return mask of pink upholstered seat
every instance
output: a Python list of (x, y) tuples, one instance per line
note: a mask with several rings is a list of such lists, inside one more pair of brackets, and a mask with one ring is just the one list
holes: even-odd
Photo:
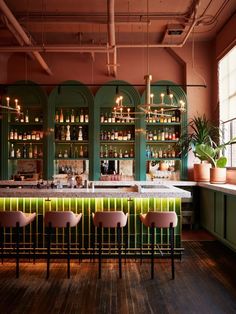
[(167, 212), (153, 212), (151, 211), (146, 214), (140, 214), (140, 218), (143, 223), (146, 227), (152, 227), (152, 224), (154, 224), (154, 227), (163, 228), (168, 228), (170, 227), (170, 223), (173, 223), (173, 227), (175, 227), (177, 226), (178, 218), (175, 212), (171, 211)]
[(117, 227), (118, 223), (120, 223), (120, 227), (124, 227), (126, 225), (128, 216), (128, 212), (127, 214), (125, 214), (121, 211), (106, 211), (102, 212), (97, 212), (92, 214), (93, 218), (94, 225), (98, 228), (101, 222), (103, 228), (113, 228)]
[(72, 227), (76, 226), (79, 222), (82, 216), (82, 214), (75, 214), (71, 211), (57, 212), (59, 211), (51, 211), (45, 213), (45, 223), (47, 227), (51, 222), (51, 227), (56, 228), (63, 228), (67, 227), (67, 223), (71, 224), (70, 225), (70, 227)]
[(3, 227), (16, 227), (16, 224), (19, 223), (19, 227), (23, 227), (29, 224), (35, 219), (36, 215), (36, 213), (24, 213), (21, 211), (10, 211), (12, 212), (1, 211), (0, 214), (0, 225)]

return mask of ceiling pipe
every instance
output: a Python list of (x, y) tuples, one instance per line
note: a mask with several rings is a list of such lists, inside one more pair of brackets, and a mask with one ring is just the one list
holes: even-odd
[[(33, 44), (31, 40), (25, 32), (8, 7), (3, 0), (0, 0), (0, 9), (9, 21), (18, 34), (22, 39), (25, 44), (29, 46), (32, 46)], [(37, 61), (46, 72), (47, 74), (52, 75), (52, 73), (50, 69), (38, 51), (32, 51), (32, 53)]]
[[(116, 50), (115, 31), (115, 21), (114, 6), (115, 0), (107, 0), (108, 22), (107, 20), (108, 36), (108, 42), (110, 47), (114, 47), (113, 58), (113, 64), (108, 63), (108, 69), (111, 65), (113, 69), (113, 74), (116, 78), (117, 74), (117, 54)], [(109, 61), (109, 58), (108, 59)]]
[(82, 46), (74, 45), (76, 46), (70, 45), (47, 45), (45, 46), (25, 46), (21, 47), (17, 46), (0, 46), (0, 52), (77, 52), (102, 53), (113, 52), (115, 48), (103, 46)]

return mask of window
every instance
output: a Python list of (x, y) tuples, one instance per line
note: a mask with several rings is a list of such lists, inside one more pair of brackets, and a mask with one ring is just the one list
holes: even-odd
[[(236, 136), (236, 46), (231, 50), (220, 60), (218, 69), (219, 73), (219, 97), (220, 105), (219, 103), (220, 120), (222, 124), (223, 134), (223, 140), (224, 142)], [(236, 145), (234, 144), (227, 147), (224, 154), (228, 159), (227, 167), (236, 167)]]

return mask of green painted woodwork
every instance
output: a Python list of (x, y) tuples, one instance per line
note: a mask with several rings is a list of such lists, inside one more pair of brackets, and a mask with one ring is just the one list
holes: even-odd
[[(54, 173), (55, 166), (54, 162), (55, 158), (55, 144), (54, 137), (55, 117), (55, 113), (56, 109), (61, 109), (65, 110), (67, 108), (77, 108), (88, 107), (89, 115), (89, 145), (88, 149), (89, 153), (89, 162), (90, 176), (93, 171), (94, 163), (94, 153), (93, 128), (93, 117), (94, 99), (92, 94), (88, 87), (80, 82), (76, 81), (65, 81), (60, 84), (52, 90), (50, 94), (48, 99), (47, 118), (46, 122), (48, 126), (47, 143), (47, 178), (51, 179)], [(90, 177), (91, 180), (93, 179)]]
[[(170, 93), (174, 94), (173, 95), (173, 102), (177, 104), (178, 104), (180, 100), (184, 101), (186, 110), (188, 107), (188, 103), (186, 94), (184, 90), (179, 86), (174, 83), (174, 82), (166, 80), (162, 80), (154, 82), (151, 85), (151, 93), (153, 93), (154, 94), (153, 103), (159, 104), (161, 101), (160, 94), (162, 93), (166, 94), (164, 99), (166, 104), (170, 104), (170, 100), (167, 96), (166, 98), (167, 92), (167, 86), (169, 86)], [(177, 124), (173, 123), (168, 124), (164, 123), (158, 124), (144, 123), (145, 127), (144, 128), (145, 130), (147, 126), (166, 126), (170, 125), (171, 126), (180, 125), (180, 131), (182, 130), (186, 130), (187, 122), (187, 110), (183, 113), (181, 113), (181, 123)], [(183, 156), (182, 158), (181, 156), (181, 179), (186, 181), (187, 177), (187, 156)], [(143, 146), (142, 153), (142, 158), (146, 161), (145, 151), (146, 149), (146, 144), (148, 141), (146, 143), (146, 139), (145, 138), (141, 144), (142, 148)], [(144, 91), (141, 99), (143, 105), (145, 102), (145, 98), (146, 92)], [(142, 171), (146, 170), (143, 166)], [(144, 174), (142, 177), (144, 178)], [(166, 142), (165, 140), (164, 143)]]
[(226, 229), (225, 233), (226, 239), (230, 244), (232, 246), (236, 249), (236, 230), (235, 226), (236, 220), (236, 196), (231, 195), (227, 195), (226, 202), (227, 206), (226, 215)]
[[(181, 248), (181, 200), (177, 198), (135, 198), (131, 200), (126, 198), (51, 198), (50, 200), (43, 198), (0, 198), (0, 205), (1, 209), (6, 211), (21, 210), (27, 213), (37, 212), (36, 222), (37, 230), (37, 248), (45, 248), (45, 239), (44, 235), (45, 231), (44, 222), (44, 218), (45, 212), (53, 210), (56, 211), (63, 211), (70, 210), (76, 213), (83, 213), (82, 219), (77, 228), (72, 228), (71, 240), (75, 242), (76, 237), (79, 235), (82, 246), (85, 250), (93, 247), (93, 234), (97, 239), (97, 232), (94, 228), (92, 220), (92, 213), (98, 211), (106, 211), (104, 210), (114, 211), (121, 210), (129, 214), (127, 226), (122, 231), (123, 242), (126, 238), (128, 241), (128, 249), (133, 252), (140, 247), (140, 221), (139, 216), (141, 212), (146, 214), (149, 210), (158, 211), (176, 211), (178, 218), (178, 224), (175, 230), (175, 244), (177, 248)], [(169, 230), (161, 229), (157, 229), (156, 234), (155, 241), (161, 243), (169, 243)], [(116, 236), (114, 229), (103, 229), (103, 240), (109, 243), (113, 241)], [(23, 229), (22, 238), (23, 242), (28, 242), (32, 240), (32, 225)], [(54, 235), (54, 241), (58, 243), (63, 243), (63, 239), (64, 230), (58, 229)], [(150, 230), (143, 226), (143, 241), (150, 243)], [(6, 230), (5, 240), (9, 241), (12, 233), (11, 230)]]
[(214, 230), (219, 236), (223, 238), (224, 237), (224, 233), (225, 215), (225, 211), (224, 207), (225, 197), (223, 193), (215, 193), (215, 201), (214, 199), (215, 205), (215, 223)]
[[(44, 122), (45, 120), (45, 114), (47, 102), (47, 96), (45, 92), (41, 86), (31, 81), (17, 81), (12, 85), (8, 87), (6, 95), (11, 98), (11, 103), (13, 105), (14, 99), (18, 99), (22, 111), (29, 110), (29, 115), (31, 110), (33, 111), (36, 110), (42, 113)], [(16, 166), (16, 160), (12, 161), (8, 159), (9, 155), (9, 146), (8, 139), (10, 123), (11, 114), (4, 114), (2, 119), (1, 136), (2, 140), (1, 145), (1, 152), (2, 156), (1, 165), (1, 179), (9, 179), (13, 173)], [(43, 171), (44, 177), (46, 172), (46, 158), (43, 158)], [(47, 125), (43, 123), (42, 130), (45, 133)], [(47, 143), (43, 140), (43, 150), (44, 152)], [(28, 124), (33, 128), (35, 123)], [(37, 130), (39, 126), (38, 124)], [(4, 99), (5, 102), (5, 96)]]
[[(94, 172), (93, 180), (99, 180), (100, 176), (100, 158), (99, 160), (100, 152), (100, 115), (102, 108), (108, 108), (111, 110), (115, 103), (117, 96), (123, 96), (123, 105), (128, 106), (131, 108), (134, 107), (135, 112), (137, 110), (137, 106), (140, 102), (140, 97), (138, 91), (130, 84), (124, 81), (111, 81), (106, 84), (106, 86), (102, 86), (97, 92), (95, 98), (95, 105), (94, 110), (95, 118), (94, 122), (95, 142), (95, 153), (97, 157)], [(140, 144), (139, 146), (141, 132), (136, 130), (140, 130), (139, 120), (135, 120), (135, 179), (140, 181), (140, 156), (139, 152)]]
[[(13, 99), (17, 97), (24, 108), (42, 108), (44, 137), (43, 144), (43, 151), (44, 155), (43, 162), (43, 179), (51, 179), (55, 171), (55, 149), (54, 126), (55, 109), (89, 107), (89, 139), (88, 143), (89, 157), (89, 180), (99, 180), (100, 176), (100, 113), (103, 108), (113, 108), (117, 95), (117, 86), (119, 86), (118, 93), (123, 96), (123, 104), (133, 108), (138, 112), (138, 106), (141, 102), (140, 95), (134, 86), (124, 81), (112, 81), (98, 89), (95, 98), (88, 87), (77, 81), (67, 81), (63, 82), (53, 89), (48, 97), (42, 87), (32, 82), (19, 81), (15, 85), (9, 86), (7, 94)], [(146, 180), (146, 128), (145, 115), (140, 114), (133, 124), (135, 131), (134, 149), (135, 153), (134, 163), (135, 175), (135, 180)], [(0, 179), (9, 179), (16, 166), (16, 160), (13, 161), (8, 158), (9, 152), (8, 133), (9, 135), (9, 117), (4, 114), (0, 124), (1, 130), (1, 140)], [(174, 95), (174, 99), (178, 102), (181, 98), (187, 105), (186, 95), (180, 86), (171, 86), (171, 91)], [(165, 85), (164, 87), (155, 86), (151, 90), (157, 95), (166, 90), (166, 85), (173, 85), (175, 83), (168, 81), (160, 81), (156, 83)], [(181, 179), (187, 178), (187, 158), (180, 158), (181, 172)], [(183, 113), (182, 117), (181, 128), (186, 124), (187, 115)], [(112, 128), (115, 124), (109, 124), (105, 127)], [(131, 122), (128, 127), (124, 124), (119, 124), (127, 128), (131, 126)], [(142, 95), (142, 103), (144, 100), (144, 95)], [(123, 143), (118, 144), (123, 146)], [(163, 126), (169, 124), (162, 124)]]
[(235, 229), (236, 213), (235, 209), (236, 199), (236, 195), (230, 195), (225, 193), (204, 188), (200, 188), (200, 214), (201, 212), (200, 221), (202, 226), (213, 234), (221, 241), (226, 245), (232, 249), (236, 251), (236, 234)]

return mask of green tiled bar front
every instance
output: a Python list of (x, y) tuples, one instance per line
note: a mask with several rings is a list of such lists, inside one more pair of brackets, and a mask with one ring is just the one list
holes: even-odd
[[(45, 238), (44, 215), (46, 211), (65, 211), (70, 210), (76, 213), (83, 213), (82, 219), (77, 228), (72, 228), (71, 239), (72, 243), (79, 239), (82, 249), (87, 250), (93, 247), (94, 235), (95, 233), (95, 242), (97, 237), (97, 230), (93, 227), (92, 216), (93, 212), (106, 210), (113, 211), (121, 210), (129, 214), (127, 226), (122, 231), (123, 240), (128, 241), (128, 253), (140, 248), (140, 221), (139, 214), (151, 211), (176, 211), (178, 218), (178, 224), (175, 230), (175, 244), (176, 248), (181, 248), (181, 198), (134, 198), (130, 199), (126, 198), (40, 198), (25, 198), (0, 198), (0, 206), (1, 210), (9, 211), (20, 210), (26, 213), (37, 212), (36, 227), (37, 232), (36, 243), (36, 248), (46, 248)], [(156, 230), (156, 240), (159, 243), (168, 243), (169, 239), (169, 230)], [(22, 242), (32, 242), (32, 225), (25, 227), (21, 236)], [(103, 234), (103, 240), (106, 242), (113, 242), (116, 236), (114, 230), (104, 229)], [(58, 229), (54, 235), (54, 241), (57, 243), (63, 243), (65, 240), (63, 229)], [(147, 244), (150, 240), (150, 230), (143, 226), (143, 242)], [(5, 241), (12, 241), (12, 233), (9, 229), (5, 236)]]

